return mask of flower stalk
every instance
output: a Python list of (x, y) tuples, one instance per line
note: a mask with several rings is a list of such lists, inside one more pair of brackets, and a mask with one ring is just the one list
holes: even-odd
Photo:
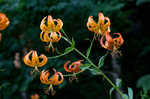
[[(101, 74), (112, 86), (120, 94), (121, 97), (123, 97), (123, 99), (125, 99), (125, 98), (120, 90), (103, 72), (103, 71), (100, 70), (98, 67), (98, 66), (95, 65), (88, 57), (84, 55), (83, 53), (79, 51), (78, 49), (74, 48), (74, 50), (84, 58), (91, 64), (91, 66), (93, 66), (94, 68), (97, 69)], [(66, 37), (62, 36), (63, 39), (64, 39), (65, 41), (68, 42), (69, 44), (72, 45), (72, 42), (69, 40)], [(65, 76), (73, 76), (74, 74), (70, 74), (70, 75), (63, 75), (65, 77)], [(63, 34), (67, 34), (64, 31), (62, 31), (63, 32)], [(79, 72), (75, 74), (80, 74), (81, 72)], [(63, 29), (62, 29), (63, 30)]]

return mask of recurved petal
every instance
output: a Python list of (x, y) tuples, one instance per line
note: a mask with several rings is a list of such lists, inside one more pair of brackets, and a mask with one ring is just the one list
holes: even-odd
[(73, 72), (77, 72), (81, 70), (80, 69), (78, 65), (76, 64), (72, 64), (70, 65), (69, 66), (69, 70)]
[(58, 73), (55, 68), (54, 70), (53, 68), (54, 74), (52, 78), (51, 77), (52, 83), (51, 84), (57, 85), (56, 84), (58, 80)]
[(41, 83), (48, 85), (52, 82), (51, 81), (50, 82), (48, 78), (50, 75), (48, 69), (47, 71), (43, 70), (41, 73), (40, 78)]
[(62, 20), (58, 19), (54, 21), (58, 22), (57, 23), (56, 28), (56, 32), (59, 32), (63, 25), (63, 24)]
[(79, 60), (72, 63), (73, 64), (79, 66), (83, 63), (80, 63), (84, 60)]
[(100, 25), (104, 25), (104, 21), (105, 19), (103, 13), (99, 13), (98, 16), (98, 24)]
[(51, 42), (58, 42), (61, 38), (61, 33), (59, 32), (55, 33), (57, 32), (51, 32), (50, 37), (51, 38)]
[(32, 56), (32, 64), (36, 65), (35, 66), (39, 64), (39, 58), (36, 51), (33, 51)]
[(70, 72), (72, 71), (68, 69), (67, 66), (70, 62), (71, 61), (67, 61), (64, 65), (64, 67), (65, 71)]
[(105, 35), (103, 35), (100, 40), (100, 43), (103, 48), (107, 49), (107, 46), (105, 46), (104, 41), (104, 39)]
[(40, 28), (43, 32), (47, 32), (48, 31), (48, 27), (45, 25), (45, 21), (47, 17), (44, 17), (41, 22), (40, 27)]
[(24, 63), (29, 66), (34, 67), (34, 63), (33, 65), (30, 59), (29, 58), (29, 57), (31, 54), (32, 52), (33, 54), (33, 50), (32, 50), (27, 54), (25, 55), (24, 59)]
[(44, 34), (43, 30), (40, 34), (40, 37), (41, 41), (45, 42), (44, 38), (43, 37), (43, 32)]
[(47, 58), (44, 54), (40, 55), (39, 58), (43, 59), (41, 60), (43, 61), (39, 62), (38, 67), (41, 67), (46, 64), (48, 59)]
[(61, 72), (57, 72), (60, 77), (60, 81), (59, 79), (55, 84), (58, 85), (62, 83), (63, 83), (64, 79), (63, 74)]
[(104, 23), (104, 27), (109, 33), (110, 31), (110, 23), (111, 25), (110, 20), (108, 17), (105, 17), (106, 22), (107, 21), (105, 25)]
[(41, 41), (46, 42), (50, 42), (50, 39), (48, 35), (49, 35), (49, 34), (42, 31), (40, 35), (40, 37)]
[(121, 46), (124, 42), (124, 40), (121, 34), (119, 33), (113, 33), (119, 35), (119, 37), (113, 39), (116, 40), (117, 40), (117, 41)]
[(88, 19), (87, 26), (90, 31), (95, 32), (96, 31), (98, 26), (97, 25), (95, 21), (93, 20), (93, 16), (90, 16)]
[(48, 18), (48, 22), (47, 20), (48, 27), (51, 31), (55, 31), (55, 26), (54, 21), (52, 17), (52, 16), (49, 15)]
[(58, 32), (57, 37), (57, 43), (61, 38), (62, 36), (60, 32), (58, 30), (57, 34)]
[(74, 62), (69, 66), (69, 70), (73, 71), (74, 72), (79, 72), (80, 70), (79, 66), (81, 65), (81, 61), (82, 61), (84, 60), (79, 60), (75, 62)]
[(113, 40), (109, 32), (106, 32), (105, 37), (107, 42), (109, 43), (113, 43)]
[(51, 40), (48, 33), (44, 33), (44, 38), (45, 42), (50, 42)]

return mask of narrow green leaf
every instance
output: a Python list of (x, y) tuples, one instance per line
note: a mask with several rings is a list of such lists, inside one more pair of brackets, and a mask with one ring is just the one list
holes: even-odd
[(94, 40), (94, 37), (91, 43), (89, 48), (87, 49), (86, 56), (89, 57), (91, 50)]
[(104, 61), (106, 57), (109, 53), (107, 50), (107, 53), (99, 59), (98, 67), (100, 68), (104, 65)]
[(111, 95), (112, 97), (112, 93), (114, 90), (113, 86), (109, 91), (109, 93), (110, 99), (112, 99)]
[(73, 47), (70, 47), (66, 48), (64, 53), (69, 52), (73, 50)]
[(132, 88), (128, 88), (128, 93), (129, 99), (133, 99), (133, 92)]
[(87, 49), (86, 56), (89, 57), (90, 51), (91, 50), (90, 47)]
[(101, 75), (101, 71), (100, 73), (99, 70), (94, 68), (92, 69), (88, 69), (90, 70), (92, 75)]
[(49, 59), (53, 59), (61, 57), (68, 54), (75, 49), (71, 49), (73, 50), (67, 50), (69, 51), (65, 52), (62, 54), (56, 56), (50, 57), (47, 58)]
[(84, 71), (84, 70), (89, 69), (89, 66), (90, 68), (91, 64), (84, 64), (78, 68), (80, 68), (80, 69)]
[(75, 47), (75, 42), (73, 38), (72, 39), (72, 45), (70, 46)]

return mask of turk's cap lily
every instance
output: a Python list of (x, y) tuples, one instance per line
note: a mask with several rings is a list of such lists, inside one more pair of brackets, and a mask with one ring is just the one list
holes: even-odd
[[(63, 23), (61, 19), (53, 19), (52, 16), (48, 15), (48, 18), (46, 17), (43, 18), (40, 25), (40, 29), (44, 32), (48, 33), (53, 32), (59, 32), (63, 25)], [(46, 18), (47, 20), (47, 26), (46, 23)], [(55, 23), (56, 23), (56, 24), (55, 25)]]
[[(58, 72), (54, 69), (53, 68), (54, 74), (51, 78), (49, 78), (50, 74), (48, 70), (45, 71), (45, 70), (42, 71), (40, 77), (41, 84), (42, 83), (48, 85), (57, 85), (61, 84), (64, 80), (64, 78), (61, 72)], [(60, 77), (60, 78), (59, 79), (59, 77)]]
[(67, 61), (64, 65), (64, 67), (65, 71), (70, 72), (78, 72), (82, 70), (78, 67), (82, 65), (82, 63), (80, 63), (84, 60), (79, 60), (77, 61), (76, 61), (69, 65), (69, 68), (67, 68), (67, 67), (70, 62), (71, 61)]
[[(120, 33), (113, 33), (118, 36), (120, 37), (112, 38), (109, 32), (105, 32), (107, 33), (103, 36), (102, 37), (100, 41), (100, 43), (102, 47), (111, 51), (115, 51), (120, 48), (124, 41)], [(105, 41), (104, 42), (104, 40), (105, 40)]]
[[(43, 54), (42, 54), (39, 56), (38, 56), (36, 51), (32, 50), (30, 52), (26, 54), (24, 58), (24, 62), (27, 66), (34, 67), (40, 67), (44, 66), (47, 62), (48, 61), (47, 57)], [(40, 60), (40, 59), (42, 59), (41, 63)], [(31, 55), (31, 60), (30, 58)]]
[(89, 16), (87, 24), (88, 29), (92, 32), (93, 32), (97, 35), (100, 36), (98, 35), (103, 35), (107, 32), (110, 32), (110, 23), (111, 25), (109, 18), (108, 17), (104, 17), (103, 13), (99, 13), (98, 16), (98, 22), (97, 23), (93, 20), (93, 16)]
[(7, 17), (4, 13), (0, 13), (0, 30), (5, 30), (3, 29), (7, 28), (10, 23)]

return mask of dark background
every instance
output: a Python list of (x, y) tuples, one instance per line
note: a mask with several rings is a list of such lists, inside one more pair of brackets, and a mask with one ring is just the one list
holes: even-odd
[[(100, 76), (93, 75), (88, 71), (78, 76), (79, 82), (75, 82), (69, 83), (67, 77), (62, 85), (54, 87), (57, 92), (55, 96), (51, 97), (51, 95), (45, 95), (43, 89), (48, 87), (40, 83), (39, 77), (33, 78), (29, 75), (32, 68), (25, 66), (22, 60), (26, 52), (32, 49), (37, 50), (39, 54), (43, 53), (47, 56), (51, 56), (56, 55), (56, 53), (46, 52), (45, 49), (46, 44), (41, 41), (39, 36), (41, 31), (40, 28), (40, 23), (43, 18), (48, 15), (52, 15), (54, 19), (60, 18), (64, 24), (63, 28), (69, 37), (74, 37), (76, 42), (76, 46), (81, 52), (85, 53), (90, 44), (89, 38), (92, 41), (93, 33), (88, 30), (86, 26), (87, 21), (89, 16), (94, 16), (94, 20), (97, 21), (98, 12), (103, 12), (104, 15), (110, 18), (111, 22), (111, 32), (120, 32), (122, 35), (125, 41), (123, 45), (120, 49), (123, 55), (118, 59), (118, 63), (121, 68), (121, 72), (120, 77), (123, 82), (123, 91), (127, 93), (127, 87), (131, 87), (134, 92), (134, 99), (141, 99), (140, 94), (143, 89), (138, 87), (143, 86), (150, 87), (150, 84), (142, 85), (136, 85), (139, 78), (150, 73), (149, 66), (150, 45), (149, 20), (150, 16), (149, 12), (150, 8), (150, 0), (0, 0), (0, 12), (5, 13), (10, 20), (10, 24), (6, 30), (1, 31), (2, 35), (2, 40), (0, 43), (0, 99), (28, 99), (31, 95), (35, 93), (39, 94), (41, 99), (45, 99), (49, 97), (56, 99), (60, 97), (60, 95), (62, 99), (78, 98), (87, 99), (109, 99), (109, 90), (112, 86)], [(47, 64), (39, 70), (55, 68), (59, 71), (66, 73), (63, 69), (63, 65), (66, 60), (70, 60), (75, 61), (79, 59), (84, 59), (74, 51), (66, 56), (57, 59), (53, 59), (49, 60)], [(101, 47), (98, 41), (94, 41), (94, 43), (90, 57), (96, 65), (100, 57), (106, 53), (106, 50)], [(110, 72), (112, 71), (112, 59), (110, 54), (105, 61), (105, 65), (102, 69), (106, 72)], [(62, 40), (58, 44), (54, 44), (55, 48), (56, 48), (61, 52), (69, 45)], [(16, 66), (14, 63), (16, 52), (19, 56), (21, 66)], [(145, 81), (150, 82), (150, 77)], [(143, 80), (139, 84), (145, 84)], [(148, 97), (143, 99), (149, 99)], [(110, 74), (108, 73), (108, 77)], [(145, 90), (148, 91), (149, 89)]]

